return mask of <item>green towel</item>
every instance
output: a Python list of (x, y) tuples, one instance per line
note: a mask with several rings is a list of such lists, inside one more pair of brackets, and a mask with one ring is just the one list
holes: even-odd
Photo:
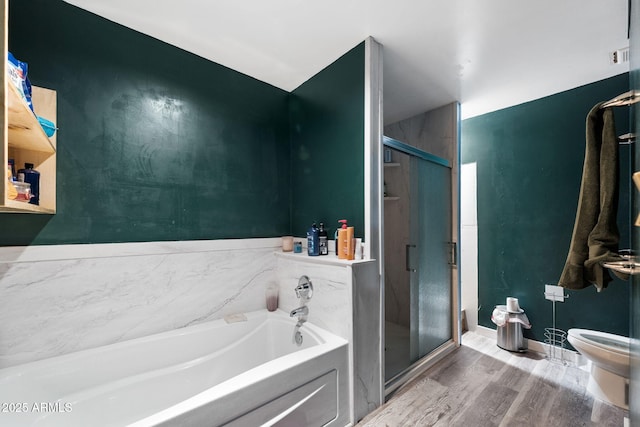
[(608, 272), (601, 264), (605, 262), (622, 260), (618, 253), (619, 233), (616, 220), (617, 216), (619, 184), (619, 171), (618, 146), (612, 108), (600, 109), (600, 103), (591, 109), (586, 120), (586, 146), (582, 180), (575, 223), (570, 248), (562, 274), (558, 284), (568, 289), (584, 289), (594, 284), (599, 292), (612, 280)]

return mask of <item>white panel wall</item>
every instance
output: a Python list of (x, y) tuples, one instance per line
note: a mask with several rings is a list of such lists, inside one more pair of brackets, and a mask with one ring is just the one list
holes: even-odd
[(469, 330), (474, 331), (478, 324), (478, 235), (477, 212), (477, 167), (475, 163), (461, 165), (461, 238), (460, 242), (461, 258), (461, 305), (467, 316), (467, 323)]
[(235, 240), (16, 247), (0, 247), (0, 368), (152, 334), (222, 317), (237, 312), (250, 311), (265, 308), (265, 286), (276, 281), (274, 251), (280, 244), (280, 239), (245, 239)]
[(340, 262), (333, 255), (311, 259), (307, 255), (280, 254), (281, 239), (239, 239), (233, 240), (13, 247), (0, 248), (0, 368), (110, 344), (220, 318), (230, 314), (253, 311), (266, 308), (266, 287), (275, 283), (279, 288), (279, 307), (287, 312), (299, 306), (294, 290), (300, 276), (308, 275), (314, 284), (314, 296), (308, 303), (308, 321), (349, 340), (350, 419), (361, 418), (380, 404), (378, 397), (381, 393), (379, 348), (380, 344), (380, 296), (377, 264), (373, 261)]

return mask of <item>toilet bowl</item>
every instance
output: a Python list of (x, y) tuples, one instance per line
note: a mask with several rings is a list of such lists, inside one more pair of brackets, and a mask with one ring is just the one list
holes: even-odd
[(587, 387), (587, 391), (591, 393), (594, 397), (622, 408), (628, 409), (628, 386), (630, 374), (630, 338), (608, 333), (583, 329), (569, 329), (567, 334), (569, 343), (581, 354), (591, 361), (591, 373)]

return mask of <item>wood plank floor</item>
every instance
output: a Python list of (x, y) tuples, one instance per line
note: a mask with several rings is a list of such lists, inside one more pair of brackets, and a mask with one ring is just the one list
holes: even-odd
[(356, 427), (453, 426), (477, 427), (492, 426), (533, 426), (550, 427), (579, 426), (609, 426), (622, 427), (629, 412), (595, 400), (585, 392), (589, 375), (586, 370), (549, 361), (542, 355), (532, 352), (521, 354), (508, 352), (499, 348), (492, 339), (468, 332), (463, 335), (462, 346), (394, 394), (389, 401), (358, 423)]

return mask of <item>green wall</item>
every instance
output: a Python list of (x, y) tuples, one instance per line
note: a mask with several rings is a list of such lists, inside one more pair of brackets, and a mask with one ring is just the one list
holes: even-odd
[[(0, 224), (0, 245), (52, 244), (269, 237), (292, 233), (304, 235), (304, 229), (292, 228), (292, 199), (305, 205), (293, 210), (304, 223), (332, 215), (305, 197), (309, 190), (302, 183), (321, 189), (324, 175), (320, 165), (341, 146), (351, 157), (362, 151), (364, 91), (363, 77), (353, 78), (364, 73), (364, 50), (361, 46), (299, 88), (294, 95), (99, 17), (58, 0), (10, 0), (10, 49), (18, 58), (29, 63), (31, 83), (58, 90), (57, 215), (2, 214)], [(362, 191), (362, 154), (354, 160), (353, 173), (344, 169), (345, 192)], [(303, 148), (313, 156), (302, 173), (292, 151), (292, 143), (298, 153)], [(345, 215), (362, 216), (363, 193), (345, 211)], [(327, 163), (334, 183), (341, 169)]]
[(291, 174), (292, 200), (292, 230), (295, 235), (304, 236), (308, 227), (314, 222), (324, 222), (329, 229), (330, 239), (338, 224), (336, 220), (345, 219), (354, 226), (356, 235), (363, 238), (364, 228), (364, 67), (365, 50), (363, 42), (292, 92), (290, 103), (292, 158)]
[[(557, 283), (566, 259), (574, 223), (582, 173), (585, 141), (585, 118), (592, 106), (629, 90), (629, 75), (625, 74), (537, 100), (462, 121), (461, 163), (477, 162), (478, 250), (479, 325), (495, 327), (490, 319), (493, 308), (510, 296), (517, 297), (534, 327), (524, 335), (544, 342), (544, 328), (552, 326), (552, 304), (543, 297), (544, 285)], [(575, 327), (599, 330), (629, 336), (629, 283), (616, 279), (599, 295), (594, 287), (577, 291), (565, 291), (570, 297), (563, 303), (557, 303), (557, 327), (565, 330)], [(630, 247), (629, 233), (630, 147), (620, 146), (621, 167), (619, 219), (622, 249)], [(628, 109), (620, 108), (615, 111), (617, 134), (627, 133), (629, 128)]]
[(10, 50), (19, 58), (29, 63), (31, 83), (56, 89), (58, 94), (58, 213), (49, 217), (2, 215), (2, 244), (208, 239), (235, 237), (263, 237), (283, 234), (289, 232), (289, 151), (287, 109), (287, 93), (216, 64), (58, 1), (10, 1)]

